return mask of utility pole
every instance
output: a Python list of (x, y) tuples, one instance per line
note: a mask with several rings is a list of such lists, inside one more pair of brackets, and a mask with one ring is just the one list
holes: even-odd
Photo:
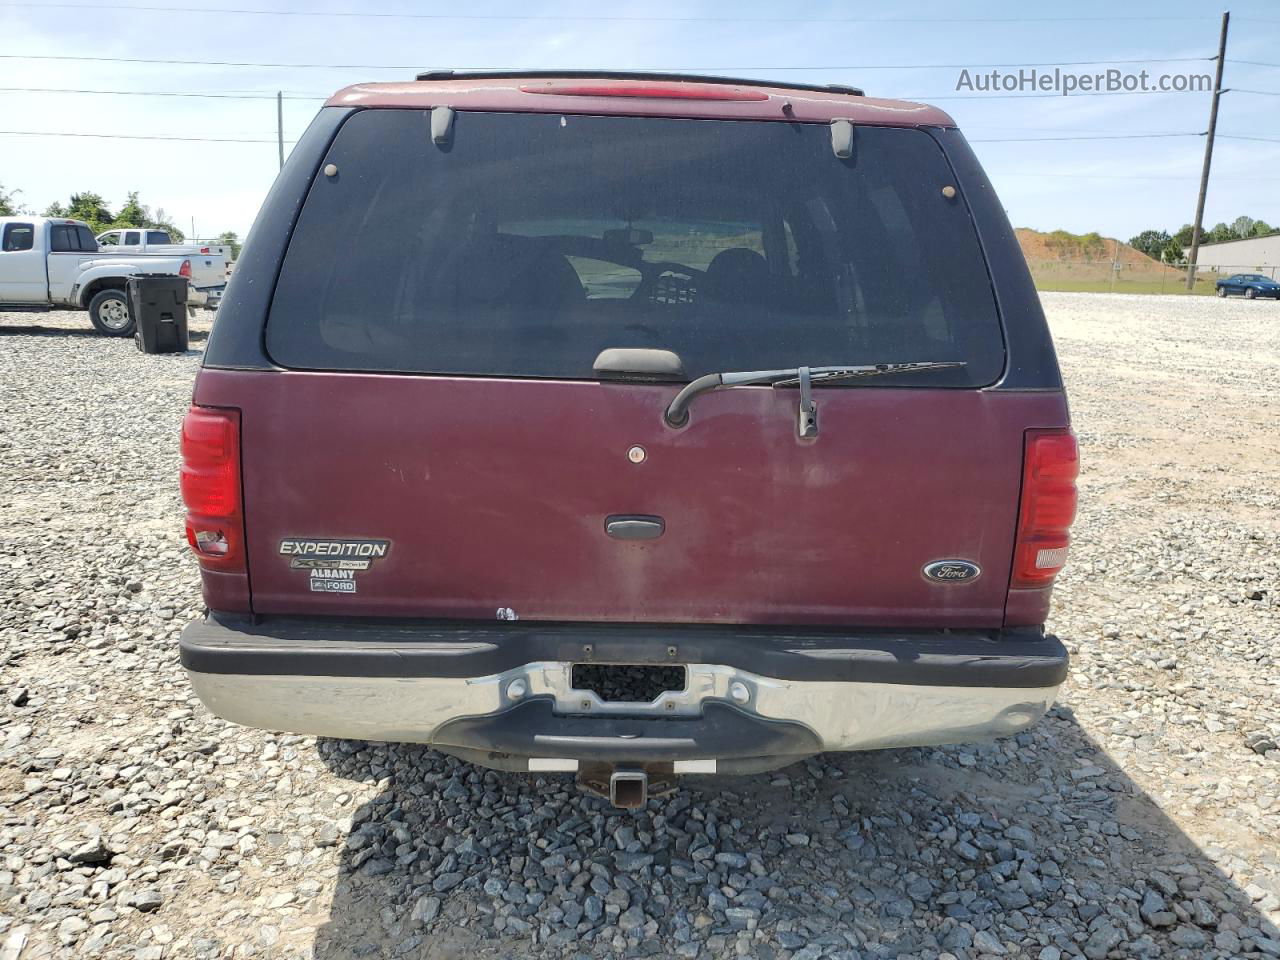
[[(284, 170), (284, 90), (277, 90), (275, 94), (275, 145), (279, 147), (280, 153), (280, 169)], [(1220, 60), (1217, 69), (1217, 78), (1222, 79), (1222, 65)], [(1213, 100), (1213, 113), (1217, 114), (1217, 101), (1216, 96)], [(1222, 36), (1226, 37), (1225, 32)]]
[(1194, 288), (1203, 223), (1203, 218), (1215, 136), (1220, 96), (1223, 92), (1222, 82), (1229, 21), (1229, 11), (1224, 11), (1222, 15), (1220, 37), (1204, 158), (1187, 271), (1186, 287), (1189, 291)]

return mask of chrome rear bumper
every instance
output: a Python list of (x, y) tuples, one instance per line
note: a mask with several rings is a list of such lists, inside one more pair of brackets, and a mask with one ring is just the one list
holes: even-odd
[[(1035, 723), (1051, 705), (1059, 687), (1027, 688), (953, 687), (851, 682), (783, 681), (717, 665), (690, 664), (690, 686), (681, 694), (663, 694), (649, 705), (603, 703), (590, 691), (573, 690), (566, 682), (571, 666), (567, 663), (539, 663), (491, 676), (472, 678), (397, 678), (279, 676), (188, 673), (195, 691), (209, 709), (222, 718), (248, 726), (332, 737), (472, 747), (471, 742), (449, 744), (446, 727), (459, 720), (497, 716), (522, 704), (545, 700), (557, 716), (597, 719), (603, 736), (612, 721), (682, 718), (690, 722), (691, 736), (708, 703), (725, 704), (754, 721), (795, 723), (813, 733), (822, 751), (861, 750), (964, 742), (1018, 733)], [(554, 756), (576, 752), (563, 744), (551, 750), (552, 737), (542, 759), (585, 760), (594, 756)], [(726, 690), (733, 681), (744, 684), (750, 692), (747, 703), (735, 703)], [(514, 701), (508, 691), (517, 680), (527, 681), (532, 692)], [(700, 757), (695, 744), (687, 757), (654, 759), (715, 760), (715, 755)], [(576, 769), (576, 764), (561, 764), (555, 769)]]
[[(274, 625), (232, 625), (208, 619), (185, 630), (181, 655), (194, 689), (213, 713), (243, 725), (330, 737), (425, 743), (510, 769), (575, 770), (582, 763), (673, 763), (675, 772), (705, 772), (775, 756), (782, 763), (821, 751), (859, 750), (962, 742), (1018, 733), (1035, 723), (1051, 705), (1066, 671), (1066, 652), (1056, 638), (1023, 634), (1012, 640), (946, 632), (857, 636), (753, 630), (706, 631), (657, 628), (640, 641), (635, 630), (577, 625), (423, 628), (418, 640), (405, 628), (283, 621)], [(606, 702), (590, 690), (574, 688), (573, 664), (592, 662), (682, 665), (687, 673), (683, 689), (662, 693), (648, 704)], [(469, 664), (498, 664), (504, 668), (470, 675)], [(522, 658), (550, 650), (575, 659)], [(707, 657), (681, 663), (683, 651)]]

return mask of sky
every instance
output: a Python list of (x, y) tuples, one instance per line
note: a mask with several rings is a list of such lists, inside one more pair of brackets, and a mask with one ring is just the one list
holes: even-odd
[[(0, 121), (0, 164), (0, 184), (36, 213), (78, 191), (95, 190), (117, 208), (134, 189), (151, 208), (162, 207), (184, 231), (206, 238), (230, 229), (244, 237), (278, 169), (275, 92), (283, 90), (285, 140), (296, 140), (326, 96), (351, 82), (409, 79), (417, 68), (582, 68), (690, 70), (759, 78), (862, 86), (870, 96), (923, 100), (947, 109), (970, 139), (1015, 225), (1129, 237), (1148, 227), (1172, 230), (1193, 219), (1210, 103), (1209, 93), (1013, 97), (956, 88), (962, 71), (990, 73), (989, 64), (1039, 64), (1084, 73), (1113, 68), (1162, 74), (1212, 72), (1222, 8), (1189, 0), (1054, 3), (844, 2), (738, 0), (732, 5), (701, 0), (630, 2), (472, 0), (469, 4), (400, 0), (200, 0), (79, 0), (14, 3), (0, 1)], [(1205, 227), (1245, 214), (1280, 226), (1280, 5), (1271, 0), (1231, 2), (1232, 19), (1213, 168)], [(224, 139), (264, 142), (203, 142), (18, 135), (15, 131)], [(219, 94), (243, 99), (32, 91), (7, 88)], [(163, 64), (156, 59), (358, 66), (284, 67)], [(1148, 58), (1204, 58), (1194, 61), (1070, 66), (1077, 61), (1134, 61)], [(35, 56), (123, 58), (138, 63), (39, 58)]]

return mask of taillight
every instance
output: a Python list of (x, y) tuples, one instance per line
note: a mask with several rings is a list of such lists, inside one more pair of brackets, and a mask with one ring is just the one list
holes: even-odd
[(205, 246), (200, 248), (199, 252), (202, 254), (210, 254), (211, 250), (209, 247)]
[(190, 278), (192, 274), (191, 264), (189, 260), (184, 260), (179, 271), (179, 276)]
[(521, 85), (520, 89), (522, 93), (598, 97), (617, 97), (725, 101), (761, 101), (769, 99), (769, 95), (763, 91), (698, 83), (655, 83), (625, 82), (614, 84), (552, 81), (546, 83)]
[(1069, 543), (1069, 530), (1075, 515), (1077, 503), (1078, 448), (1075, 438), (1069, 429), (1028, 430), (1026, 434), (1020, 510), (1011, 584), (1015, 588), (1031, 588), (1049, 586), (1066, 563)]
[(245, 566), (240, 470), (240, 426), (239, 411), (220, 408), (191, 406), (183, 422), (181, 440), (182, 464), (180, 478), (181, 492), (187, 509), (186, 532), (188, 541), (204, 566), (212, 569), (243, 571)]

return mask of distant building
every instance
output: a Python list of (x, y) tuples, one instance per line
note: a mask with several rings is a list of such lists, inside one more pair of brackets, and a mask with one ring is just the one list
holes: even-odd
[[(1244, 272), (1260, 273), (1275, 278), (1280, 272), (1280, 232), (1265, 236), (1208, 244), (1202, 243), (1198, 250), (1197, 263), (1198, 271), (1230, 274)], [(1182, 248), (1184, 257), (1190, 258), (1190, 246)]]

